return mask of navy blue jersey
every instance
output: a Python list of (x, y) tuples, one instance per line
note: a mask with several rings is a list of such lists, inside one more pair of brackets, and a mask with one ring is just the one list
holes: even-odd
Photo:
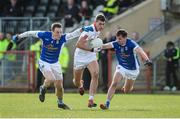
[(140, 46), (135, 42), (132, 40), (128, 38), (125, 45), (123, 46), (122, 46), (117, 42), (119, 41), (116, 41), (112, 42), (112, 45), (115, 50), (116, 54), (116, 56), (118, 60), (119, 65), (120, 65), (125, 68), (129, 70), (135, 70), (139, 68), (139, 64), (138, 59), (134, 50), (137, 46), (138, 47)]
[(49, 63), (54, 63), (58, 62), (59, 56), (61, 49), (63, 46), (63, 45), (66, 41), (66, 34), (62, 35), (60, 39), (61, 40), (54, 40), (52, 37), (52, 32), (38, 32), (37, 34), (38, 38), (40, 38), (41, 39), (43, 43), (42, 45), (42, 49), (40, 57), (41, 60)]

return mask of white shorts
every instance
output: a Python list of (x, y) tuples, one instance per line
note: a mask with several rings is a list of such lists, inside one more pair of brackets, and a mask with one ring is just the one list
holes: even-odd
[(82, 50), (81, 49), (77, 49), (75, 50), (74, 61), (74, 69), (78, 69), (76, 70), (80, 69), (84, 69), (83, 68), (87, 67), (87, 65), (93, 61), (96, 61), (97, 59), (96, 53)]
[(38, 63), (40, 71), (42, 72), (46, 79), (46, 75), (48, 75), (44, 73), (49, 72), (51, 72), (54, 76), (56, 81), (57, 80), (63, 80), (63, 78), (61, 66), (57, 61), (57, 63), (53, 63), (51, 64), (46, 62), (39, 59)]
[(123, 79), (127, 79), (136, 80), (136, 79), (139, 74), (139, 69), (135, 70), (130, 70), (126, 69), (123, 67), (119, 65), (117, 65), (116, 68), (116, 72), (118, 72), (122, 74), (123, 78)]

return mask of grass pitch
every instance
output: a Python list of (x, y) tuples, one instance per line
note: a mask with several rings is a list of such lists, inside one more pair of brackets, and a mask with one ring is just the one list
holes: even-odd
[(57, 100), (55, 95), (53, 94), (48, 94), (46, 95), (46, 99), (44, 103), (41, 103), (38, 98), (38, 94), (13, 93), (1, 93), (0, 96), (0, 116), (1, 118), (6, 117), (18, 117), (16, 118), (24, 117), (22, 118), (31, 117), (46, 117), (73, 118), (93, 118), (104, 117), (108, 118), (115, 117), (113, 118), (120, 117), (131, 117), (129, 118), (136, 117), (142, 117), (146, 118), (151, 117), (164, 117), (162, 118), (169, 117), (180, 117), (180, 95), (156, 95), (136, 94), (132, 94), (126, 95), (116, 94), (111, 102), (111, 106), (109, 110), (102, 110), (99, 108), (99, 104), (105, 102), (106, 95), (104, 94), (98, 94), (95, 96), (96, 102), (98, 105), (98, 107), (90, 109), (87, 106), (88, 95), (81, 96), (78, 94), (67, 94), (67, 92), (64, 96), (64, 102), (69, 105), (72, 109), (73, 110), (66, 110), (58, 109), (57, 106)]

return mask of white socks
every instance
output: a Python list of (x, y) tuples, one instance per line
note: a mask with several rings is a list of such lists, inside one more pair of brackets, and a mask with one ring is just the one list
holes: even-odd
[(94, 100), (94, 96), (90, 95), (89, 98), (89, 100)]

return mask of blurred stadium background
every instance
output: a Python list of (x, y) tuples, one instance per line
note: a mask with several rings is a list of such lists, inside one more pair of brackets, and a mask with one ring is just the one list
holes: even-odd
[[(142, 92), (149, 93), (161, 91), (165, 85), (165, 61), (163, 58), (163, 52), (166, 47), (166, 43), (170, 41), (174, 42), (177, 47), (180, 47), (180, 0), (86, 0), (87, 4), (82, 0), (0, 0), (0, 37), (1, 41), (0, 50), (0, 91), (2, 92), (6, 91), (11, 92), (33, 92), (37, 91), (37, 78), (36, 56), (35, 52), (31, 51), (30, 47), (38, 40), (33, 38), (25, 39), (21, 42), (19, 42), (14, 50), (8, 51), (6, 46), (3, 41), (11, 39), (11, 35), (24, 32), (28, 30), (49, 30), (51, 23), (57, 21), (62, 23), (64, 27), (64, 32), (70, 32), (79, 27), (91, 24), (96, 14), (100, 13), (104, 13), (108, 19), (104, 30), (101, 36), (102, 39), (112, 39), (117, 28), (123, 28), (128, 30), (129, 36), (137, 41), (145, 50), (153, 62), (153, 67), (146, 68), (141, 65), (141, 72), (135, 83), (135, 92)], [(113, 72), (114, 72), (116, 61), (113, 51), (105, 51), (106, 53), (101, 52), (99, 56), (100, 71), (101, 69), (98, 92), (106, 91), (107, 86), (110, 84)], [(74, 46), (77, 39), (67, 44), (70, 60), (66, 72), (64, 83), (65, 91), (76, 92), (75, 88), (72, 83), (73, 73), (72, 71), (73, 61)], [(104, 65), (102, 65), (103, 61), (104, 61), (108, 68), (108, 70), (104, 71)], [(7, 34), (10, 34), (9, 38)], [(108, 60), (102, 60), (105, 58)]]

